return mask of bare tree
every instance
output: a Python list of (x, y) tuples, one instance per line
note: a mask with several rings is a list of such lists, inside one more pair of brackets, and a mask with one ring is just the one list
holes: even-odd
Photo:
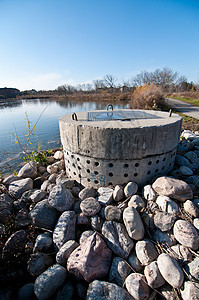
[(68, 84), (64, 84), (66, 85), (62, 85), (57, 88), (58, 93), (61, 95), (66, 94), (64, 95), (68, 94), (71, 94), (75, 92), (76, 91), (76, 87)]
[(114, 88), (115, 86), (116, 81), (117, 83), (117, 78), (114, 76), (110, 74), (106, 74), (108, 75), (105, 75), (103, 79), (104, 79), (105, 84), (107, 88)]
[(97, 80), (93, 80), (94, 89), (96, 90), (100, 89), (105, 88), (105, 84), (104, 80), (100, 79), (95, 79)]

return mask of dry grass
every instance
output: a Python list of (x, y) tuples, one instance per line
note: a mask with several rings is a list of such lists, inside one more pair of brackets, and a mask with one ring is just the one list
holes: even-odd
[(163, 93), (160, 87), (156, 87), (158, 86), (151, 84), (153, 85), (146, 85), (137, 87), (134, 91), (132, 95), (130, 104), (131, 108), (136, 109), (157, 109), (161, 108), (164, 104), (164, 100)]

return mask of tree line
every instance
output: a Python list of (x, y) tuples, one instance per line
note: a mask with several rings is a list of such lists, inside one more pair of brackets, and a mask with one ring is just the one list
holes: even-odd
[(75, 86), (74, 85), (66, 84), (60, 86), (55, 90), (58, 94), (63, 95), (71, 94), (79, 92), (84, 92), (88, 93), (97, 92), (99, 93), (104, 91), (115, 92), (119, 91), (124, 92), (128, 92), (133, 91), (136, 87), (145, 85), (149, 85), (153, 84), (159, 87), (161, 87), (164, 92), (180, 92), (194, 90), (198, 89), (198, 85), (196, 85), (192, 82), (188, 83), (186, 76), (182, 75), (180, 76), (178, 72), (174, 72), (171, 68), (166, 67), (161, 69), (157, 69), (151, 72), (143, 71), (130, 79), (125, 81), (120, 82), (116, 76), (109, 74), (106, 75), (102, 78), (93, 80), (92, 83), (79, 84)]

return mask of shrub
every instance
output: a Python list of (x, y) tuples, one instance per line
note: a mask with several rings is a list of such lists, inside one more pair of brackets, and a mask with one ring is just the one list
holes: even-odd
[(157, 85), (150, 84), (152, 85), (145, 85), (137, 87), (134, 91), (131, 98), (130, 106), (131, 108), (140, 109), (157, 109), (162, 107), (164, 98), (163, 93), (160, 87), (155, 86)]

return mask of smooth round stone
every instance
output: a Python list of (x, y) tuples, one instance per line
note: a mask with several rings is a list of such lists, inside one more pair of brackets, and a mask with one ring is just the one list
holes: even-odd
[(194, 226), (191, 225), (188, 221), (182, 220), (177, 220), (174, 225), (173, 231), (176, 239), (179, 243), (183, 245), (192, 248), (190, 249), (197, 250), (199, 247), (199, 236), (197, 231)]
[(189, 167), (185, 166), (181, 166), (179, 170), (180, 170), (180, 173), (184, 176), (192, 176), (193, 174), (193, 172)]
[(143, 187), (142, 193), (144, 198), (148, 201), (155, 201), (156, 197), (156, 194), (153, 189), (151, 185), (147, 185)]
[(165, 253), (163, 253), (159, 255), (157, 261), (158, 267), (163, 277), (171, 286), (175, 288), (179, 288), (183, 283), (184, 279), (184, 275), (183, 272), (178, 263), (174, 258), (169, 255)]
[(198, 230), (199, 230), (199, 218), (195, 218), (193, 222), (194, 227)]
[(121, 220), (121, 216), (122, 212), (118, 207), (110, 205), (109, 205), (105, 207), (105, 216), (106, 220), (111, 221), (119, 221)]
[(197, 257), (196, 257), (192, 260), (194, 261), (189, 262), (185, 267), (185, 270), (188, 275), (190, 280), (193, 279), (197, 281), (199, 281), (199, 258)]
[(127, 277), (125, 282), (126, 286), (126, 288), (129, 293), (133, 298), (135, 300), (140, 300), (149, 299), (149, 288), (146, 282), (144, 275), (137, 273), (132, 273)]
[(127, 276), (131, 273), (131, 269), (130, 267), (125, 260), (119, 257), (118, 257), (113, 258), (113, 259), (109, 274), (109, 281), (114, 283), (122, 287), (124, 283)]
[(138, 185), (134, 182), (130, 182), (125, 186), (124, 191), (124, 193), (126, 197), (127, 198), (135, 194), (136, 194), (136, 193), (138, 189)]
[(133, 195), (130, 199), (128, 203), (129, 208), (130, 207), (133, 207), (139, 211), (144, 207), (145, 207), (145, 203), (143, 199), (138, 195)]
[(123, 215), (123, 220), (128, 233), (131, 238), (137, 240), (141, 240), (144, 236), (145, 230), (140, 216), (136, 209), (133, 207), (128, 207), (124, 210)]
[(184, 288), (181, 292), (182, 298), (184, 300), (195, 300), (199, 299), (198, 294), (199, 296), (199, 283), (194, 282), (190, 281), (185, 281), (184, 284)]
[(79, 195), (79, 198), (81, 201), (87, 198), (94, 197), (96, 196), (96, 189), (95, 189), (92, 187), (87, 187), (89, 188), (85, 188), (80, 191), (78, 197)]
[(178, 213), (179, 209), (178, 204), (174, 201), (168, 197), (166, 196), (158, 196), (156, 200), (156, 202), (161, 210), (168, 213), (174, 214)]
[(143, 241), (139, 241), (136, 243), (135, 250), (137, 257), (143, 266), (145, 266), (149, 264), (153, 261), (158, 257), (158, 254), (155, 247), (152, 242), (151, 242), (148, 240), (141, 240)]
[(172, 228), (176, 219), (176, 215), (167, 213), (165, 212), (156, 212), (154, 218), (154, 222), (155, 226), (163, 232), (168, 231)]
[(113, 197), (114, 201), (118, 202), (122, 200), (124, 197), (124, 192), (122, 187), (118, 185), (116, 185), (114, 190), (113, 193)]
[(144, 267), (141, 264), (141, 263), (137, 257), (135, 252), (133, 250), (128, 258), (128, 263), (130, 264), (134, 271), (139, 273), (140, 271), (141, 273)]
[(192, 216), (196, 218), (199, 216), (199, 209), (191, 200), (187, 200), (183, 205), (185, 211), (188, 213)]
[(147, 265), (144, 270), (144, 274), (146, 278), (148, 285), (153, 288), (158, 288), (163, 285), (165, 284), (165, 280), (162, 276), (160, 272), (156, 261), (154, 261)]
[(101, 205), (99, 203), (95, 198), (91, 197), (89, 198), (87, 198), (82, 201), (80, 205), (80, 208), (84, 214), (84, 215), (89, 216), (93, 216), (97, 214), (100, 210), (101, 209)]

